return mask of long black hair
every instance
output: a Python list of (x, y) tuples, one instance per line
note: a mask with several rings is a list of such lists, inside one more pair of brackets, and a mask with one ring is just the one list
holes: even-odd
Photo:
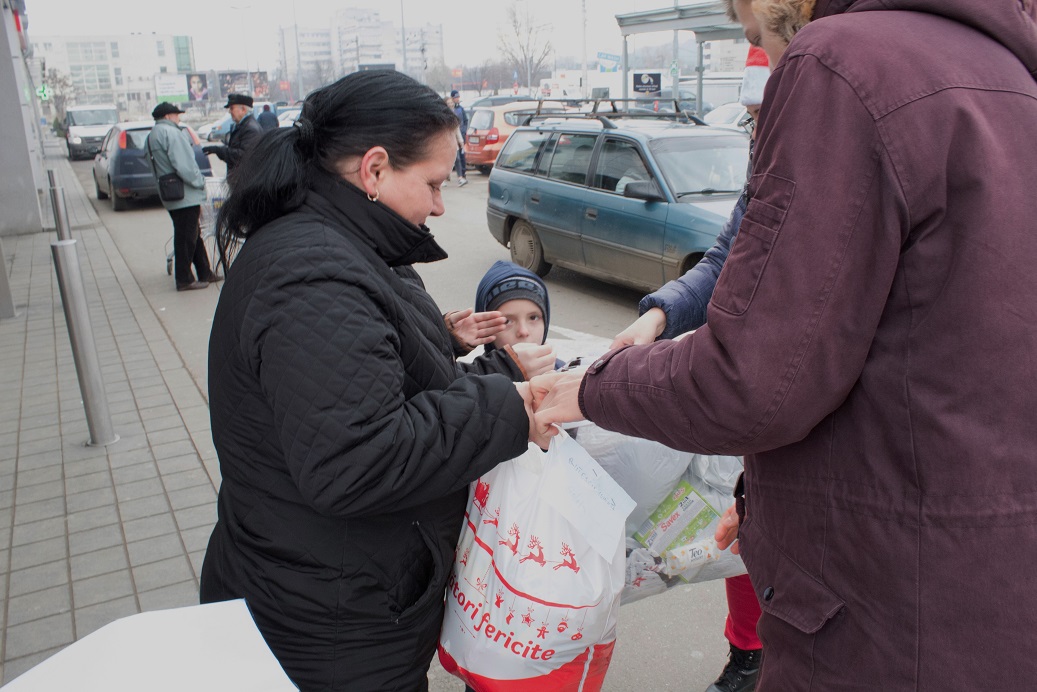
[(313, 92), (306, 98), (295, 126), (267, 132), (245, 156), (230, 179), (231, 193), (221, 208), (217, 221), (217, 237), (222, 265), (226, 266), (237, 245), (265, 224), (302, 205), (312, 175), (321, 170), (334, 173), (338, 162), (347, 157), (361, 156), (373, 147), (382, 146), (388, 152), (390, 164), (398, 170), (423, 159), (434, 136), (457, 126), (459, 120), (444, 100), (428, 87), (399, 72), (388, 70), (355, 72)]

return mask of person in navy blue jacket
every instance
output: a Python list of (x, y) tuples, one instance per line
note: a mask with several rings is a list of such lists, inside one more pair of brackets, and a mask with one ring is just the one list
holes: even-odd
[[(658, 338), (671, 339), (705, 324), (707, 307), (749, 202), (747, 183), (715, 243), (695, 266), (683, 275), (643, 298), (639, 304), (640, 318), (615, 338), (612, 348), (628, 344), (650, 343)], [(756, 626), (761, 614), (760, 606), (747, 574), (725, 579), (729, 612), (725, 626), (725, 635), (730, 645), (729, 661), (719, 677), (705, 692), (750, 692), (755, 689), (762, 657), (762, 644), (756, 633)], [(740, 100), (754, 120), (758, 114), (769, 69), (766, 55), (761, 48), (753, 47), (748, 55)]]

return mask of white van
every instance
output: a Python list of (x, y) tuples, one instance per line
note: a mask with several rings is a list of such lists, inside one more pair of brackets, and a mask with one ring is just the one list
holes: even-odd
[(114, 104), (98, 104), (96, 105), (72, 106), (67, 108), (65, 117), (66, 141), (69, 158), (73, 160), (84, 156), (88, 158), (100, 151), (102, 141), (112, 126), (119, 121), (118, 110)]

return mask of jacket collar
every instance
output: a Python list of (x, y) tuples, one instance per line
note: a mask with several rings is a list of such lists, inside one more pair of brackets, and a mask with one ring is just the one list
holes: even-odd
[(336, 229), (341, 229), (373, 249), (389, 266), (400, 266), (438, 261), (447, 258), (447, 254), (425, 225), (417, 226), (408, 222), (382, 203), (370, 201), (362, 191), (343, 179), (326, 172), (321, 171), (314, 175), (304, 205), (334, 219)]

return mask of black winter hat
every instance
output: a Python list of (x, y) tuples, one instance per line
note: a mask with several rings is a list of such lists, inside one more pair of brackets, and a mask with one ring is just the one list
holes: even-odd
[(228, 108), (234, 105), (244, 105), (249, 107), (253, 107), (254, 101), (252, 97), (246, 94), (232, 93), (227, 94), (228, 101), (224, 108)]
[(186, 113), (173, 104), (168, 102), (161, 102), (152, 110), (152, 117), (156, 120), (162, 119), (167, 115), (177, 113)]

